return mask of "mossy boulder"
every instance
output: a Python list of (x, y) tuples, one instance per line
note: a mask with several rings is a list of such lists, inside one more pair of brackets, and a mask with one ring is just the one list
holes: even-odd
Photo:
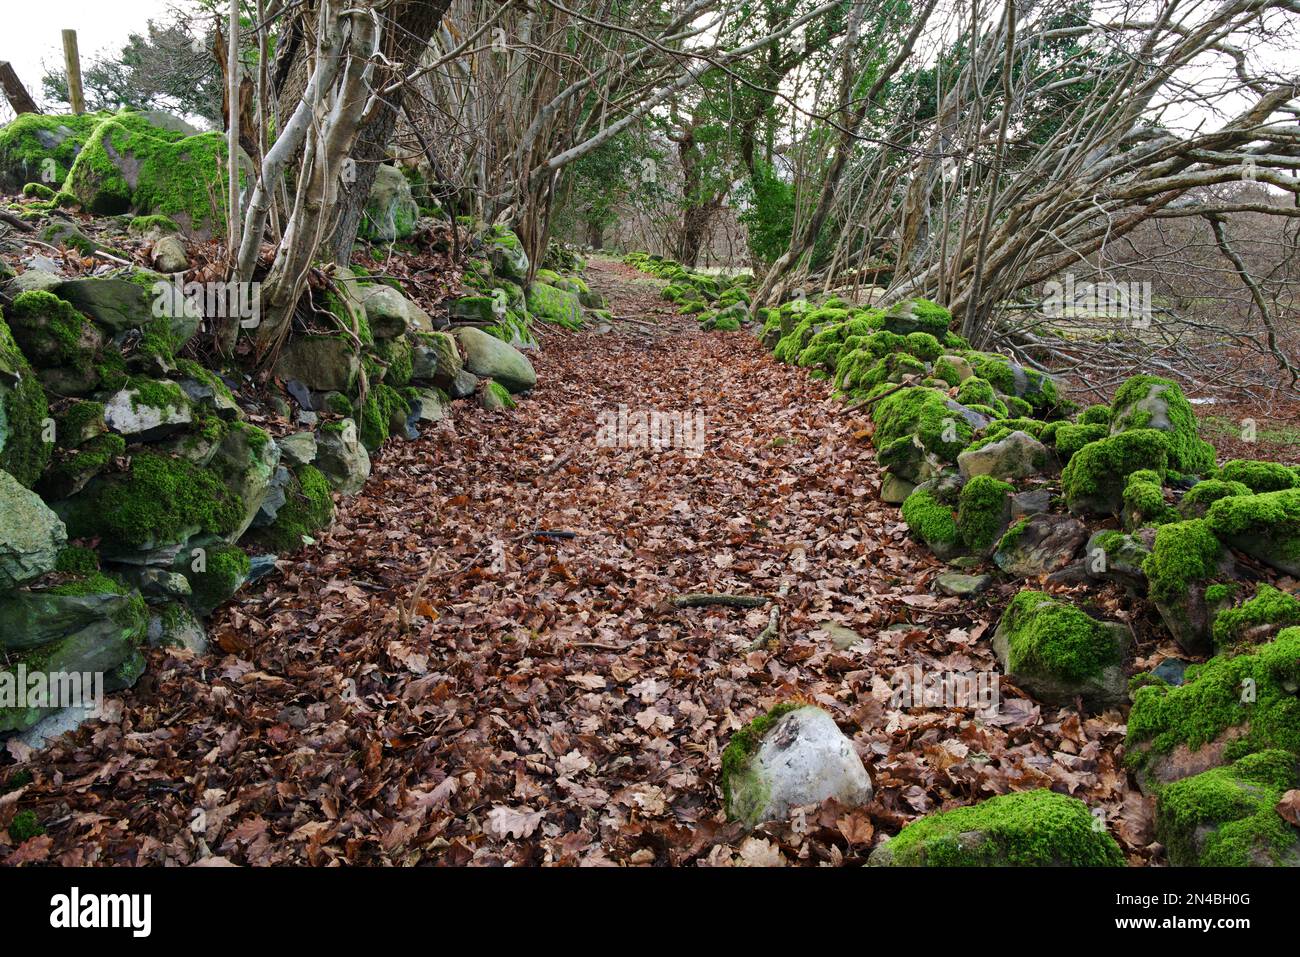
[(192, 590), (187, 602), (198, 616), (207, 616), (235, 595), (248, 579), (251, 565), (249, 557), (242, 548), (211, 536), (202, 536), (190, 541), (177, 556), (173, 568), (187, 579)]
[(898, 335), (905, 335), (915, 332), (924, 332), (939, 339), (943, 337), (952, 321), (951, 313), (943, 307), (927, 299), (914, 299), (898, 303), (883, 313), (881, 328)]
[(1227, 544), (1288, 575), (1300, 576), (1300, 487), (1246, 496), (1233, 496), (1220, 499), (1210, 506), (1206, 521), (1215, 534)]
[(40, 497), (23, 486), (8, 472), (0, 470), (0, 589), (9, 589), (54, 570), (59, 553), (67, 541), (66, 529), (63, 522), (48, 508)]
[(69, 303), (48, 292), (23, 292), (15, 298), (8, 314), (9, 324), (15, 340), (29, 361), (41, 371), (41, 377), (46, 386), (64, 394), (85, 394), (100, 382), (95, 367), (95, 359), (105, 340), (103, 333)]
[(902, 504), (901, 513), (910, 530), (938, 557), (945, 560), (960, 554), (962, 550), (962, 540), (951, 495), (946, 493), (936, 482), (932, 481), (917, 486)]
[[(0, 648), (5, 649), (0, 670), (15, 675), (21, 665), (29, 676), (36, 673), (104, 673), (104, 691), (118, 690), (131, 685), (145, 668), (140, 648), (146, 633), (148, 611), (139, 593), (100, 573), (77, 576), (61, 585), (37, 591), (20, 591), (0, 596)], [(0, 733), (24, 730), (58, 709), (30, 707), (0, 707)]]
[(962, 488), (959, 497), (957, 525), (961, 541), (969, 551), (979, 554), (991, 553), (1009, 524), (1011, 516), (1011, 497), (1015, 491), (1014, 486), (989, 475), (978, 475), (969, 479)]
[(419, 209), (406, 177), (395, 167), (384, 164), (378, 166), (362, 215), (358, 230), (359, 238), (372, 242), (390, 242), (408, 238), (414, 234), (419, 216)]
[(485, 411), (500, 411), (515, 408), (516, 404), (509, 391), (495, 381), (488, 379), (482, 383), (482, 387), (478, 394), (478, 404)]
[(490, 261), (495, 274), (518, 283), (527, 282), (530, 262), (522, 243), (516, 234), (500, 225), (495, 225), (483, 239), (489, 250)]
[(467, 327), (457, 329), (454, 334), (464, 352), (466, 369), (479, 377), (490, 378), (512, 393), (527, 391), (536, 385), (537, 378), (531, 362), (520, 351), (479, 329)]
[(136, 441), (155, 441), (181, 431), (193, 421), (189, 400), (174, 381), (137, 378), (131, 380), (125, 387), (106, 397), (103, 403), (105, 424), (113, 432)]
[(60, 451), (40, 479), (36, 487), (40, 494), (50, 500), (66, 499), (81, 491), (94, 477), (104, 472), (117, 459), (126, 453), (126, 441), (118, 434), (102, 434), (94, 437), (72, 449)]
[(1278, 491), (1300, 487), (1300, 470), (1280, 463), (1266, 461), (1234, 459), (1226, 462), (1216, 470), (1215, 478), (1224, 482), (1239, 482), (1255, 493)]
[(961, 473), (967, 477), (988, 476), (999, 479), (1020, 479), (1040, 474), (1049, 468), (1050, 457), (1046, 447), (1026, 431), (1013, 431), (998, 440), (962, 451), (956, 459)]
[(1128, 476), (1122, 498), (1121, 518), (1126, 529), (1132, 530), (1159, 525), (1179, 520), (1181, 516), (1167, 501), (1163, 484), (1163, 476), (1151, 470), (1139, 470)]
[(1218, 478), (1199, 481), (1183, 495), (1177, 506), (1179, 513), (1185, 518), (1203, 518), (1214, 503), (1220, 499), (1235, 496), (1246, 496), (1252, 494), (1252, 490), (1243, 483), (1236, 481), (1226, 481)]
[(1206, 586), (1216, 578), (1226, 577), (1231, 571), (1231, 556), (1226, 553), (1206, 520), (1193, 519), (1164, 525), (1157, 530), (1152, 553), (1145, 561), (1143, 567), (1148, 583), (1148, 594), (1177, 642), (1192, 655), (1210, 650), (1210, 627), (1214, 611), (1206, 598)]
[(949, 462), (955, 462), (959, 454), (969, 445), (977, 430), (985, 427), (989, 420), (951, 400), (939, 390), (916, 386), (901, 389), (878, 400), (871, 413), (876, 429), (873, 440), (879, 449), (902, 437), (915, 434), (926, 450)]
[(146, 274), (135, 274), (143, 277), (138, 279), (113, 277), (72, 279), (60, 283), (54, 290), (56, 295), (69, 303), (77, 310), (114, 333), (148, 327), (155, 318), (153, 311), (156, 296)]
[(49, 461), (53, 446), (46, 427), (49, 411), (46, 395), (36, 373), (15, 341), (7, 323), (0, 314), (0, 467), (14, 477), (23, 486), (30, 487), (36, 482)]
[(578, 294), (534, 279), (527, 289), (527, 309), (532, 316), (544, 322), (575, 330), (583, 327), (583, 308)]
[(273, 522), (268, 526), (253, 530), (251, 539), (279, 554), (291, 553), (301, 549), (306, 540), (331, 524), (334, 513), (331, 483), (320, 470), (311, 465), (299, 465), (291, 470), (291, 479), (285, 490), (285, 500), (278, 510)]
[(868, 860), (872, 866), (933, 867), (1043, 866), (1118, 867), (1126, 863), (1117, 842), (1101, 827), (1083, 801), (1044, 789), (996, 796), (971, 806), (933, 814), (908, 824), (900, 833), (875, 849)]
[(370, 474), (371, 464), (366, 448), (362, 445), (356, 424), (351, 418), (324, 424), (317, 433), (317, 453), (315, 465), (323, 473), (334, 489), (344, 495), (353, 495), (361, 490)]
[[(1055, 380), (1046, 374), (1019, 364), (1005, 356), (997, 354), (971, 351), (964, 354), (975, 375), (989, 382), (999, 395), (1024, 400), (1032, 410), (1043, 418), (1060, 418), (1060, 407), (1062, 403)], [(1025, 409), (1012, 410), (1008, 407), (1008, 412), (1015, 414), (1027, 414)]]
[(1300, 766), (1296, 754), (1277, 748), (1248, 755), (1232, 763), (1177, 781), (1159, 790), (1156, 803), (1156, 837), (1166, 848), (1170, 863), (1176, 866), (1227, 867), (1262, 866), (1300, 867), (1300, 829), (1283, 819), (1277, 809), (1283, 794), (1300, 786)]
[(280, 459), (280, 449), (267, 432), (255, 426), (236, 421), (226, 432), (208, 466), (209, 470), (220, 479), (232, 498), (241, 502), (241, 514), (238, 522), (224, 534), (228, 542), (234, 542), (243, 535), (257, 514), (266, 497)]
[(360, 358), (353, 342), (341, 335), (299, 335), (292, 337), (283, 350), (275, 367), (276, 375), (285, 380), (297, 379), (313, 391), (326, 392), (332, 391), (347, 392), (352, 386), (360, 369)]
[(1075, 424), (1063, 423), (1053, 431), (1054, 445), (1058, 459), (1064, 465), (1079, 451), (1087, 445), (1105, 438), (1109, 435), (1109, 427), (1105, 424), (1083, 423)]
[(79, 538), (101, 538), (106, 555), (133, 559), (158, 549), (175, 549), (195, 535), (203, 532), (222, 536), (230, 534), (242, 521), (243, 507), (214, 474), (185, 460), (149, 451), (135, 453), (126, 472), (97, 476), (81, 494), (57, 505), (71, 536)]
[(1174, 687), (1158, 681), (1144, 684), (1133, 691), (1133, 705), (1127, 721), (1126, 761), (1137, 773), (1138, 784), (1148, 793), (1161, 785), (1208, 770), (1256, 752), (1278, 748), (1300, 755), (1300, 626), (1283, 629), (1274, 640), (1237, 654), (1220, 654), (1204, 664), (1188, 667), (1184, 684)]
[(1300, 625), (1300, 599), (1267, 583), (1258, 583), (1255, 596), (1238, 606), (1221, 610), (1213, 618), (1212, 633), (1215, 649), (1220, 652), (1241, 644), (1256, 644), (1273, 637), (1281, 628), (1291, 625)]
[(993, 637), (992, 646), (1005, 673), (1018, 685), (1048, 704), (1066, 705), (1081, 697), (1087, 707), (1095, 709), (1115, 706), (1128, 701), (1128, 687), (1122, 666), (1132, 637), (1127, 625), (1117, 622), (1101, 621), (1040, 591), (1026, 590), (1019, 593), (1006, 610)]
[(1122, 506), (1124, 489), (1129, 475), (1144, 468), (1162, 475), (1169, 464), (1169, 449), (1165, 433), (1154, 429), (1134, 429), (1086, 445), (1074, 454), (1062, 472), (1062, 485), (1068, 507), (1076, 513), (1118, 514)]
[(384, 283), (377, 283), (358, 286), (358, 294), (365, 310), (372, 337), (377, 340), (393, 339), (411, 332), (433, 332), (432, 319), (420, 306), (406, 297), (399, 291)]
[(1135, 594), (1146, 595), (1148, 585), (1143, 566), (1151, 552), (1155, 531), (1149, 530), (1128, 534), (1115, 530), (1103, 530), (1092, 534), (1085, 547), (1084, 568), (1088, 577), (1100, 581), (1117, 581)]
[(201, 654), (207, 650), (208, 645), (206, 633), (202, 623), (186, 605), (180, 602), (166, 602), (161, 604), (150, 606), (147, 633), (148, 644), (153, 647), (182, 648)]
[(1025, 517), (1012, 524), (998, 542), (993, 556), (995, 564), (1008, 575), (1020, 578), (1033, 578), (1059, 571), (1071, 564), (1088, 537), (1088, 529), (1080, 522), (1068, 516), (1040, 513)]
[(769, 820), (784, 820), (793, 807), (819, 803), (832, 797), (848, 808), (863, 805), (872, 799), (872, 784), (852, 742), (839, 729), (831, 715), (817, 707), (790, 702), (772, 709), (733, 735), (722, 756), (720, 777), (727, 817), (752, 827)]
[[(57, 188), (65, 179), (83, 145), (100, 122), (116, 116), (111, 111), (75, 115), (22, 114), (0, 128), (0, 192), (16, 193), (29, 183), (40, 183), (50, 188)], [(121, 122), (134, 123), (139, 121), (128, 113)]]
[(1119, 389), (1113, 399), (1110, 429), (1113, 436), (1132, 430), (1159, 430), (1168, 436), (1168, 466), (1180, 472), (1199, 476), (1214, 467), (1215, 454), (1213, 447), (1199, 437), (1196, 419), (1191, 405), (1175, 381), (1151, 375), (1139, 375), (1129, 379)]
[(453, 336), (446, 332), (416, 333), (411, 336), (413, 352), (412, 357), (412, 381), (448, 390), (459, 373), (463, 371), (464, 363)]
[(223, 198), (227, 193), (223, 159), (227, 143), (220, 132), (202, 133), (186, 137), (150, 126), (138, 127), (116, 117), (102, 121), (87, 139), (70, 170), (64, 187), (86, 210), (100, 216), (125, 213), (166, 215), (190, 234), (204, 239), (224, 228)]

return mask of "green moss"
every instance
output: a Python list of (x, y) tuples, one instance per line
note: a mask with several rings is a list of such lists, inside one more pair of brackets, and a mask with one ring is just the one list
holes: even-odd
[(1054, 430), (1055, 448), (1061, 462), (1065, 464), (1081, 449), (1088, 444), (1105, 439), (1109, 433), (1107, 425), (1082, 423), (1083, 424), (1061, 424)]
[(22, 195), (27, 198), (50, 201), (55, 199), (56, 191), (40, 183), (34, 182), (29, 182), (22, 188)]
[(242, 548), (234, 545), (218, 545), (207, 548), (202, 571), (194, 571), (192, 567), (187, 569), (186, 576), (190, 581), (192, 592), (189, 601), (199, 615), (207, 615), (232, 597), (247, 579), (251, 565), (250, 558)]
[(131, 404), (134, 411), (144, 407), (161, 410), (172, 409), (181, 410), (189, 407), (188, 399), (181, 388), (174, 382), (140, 376), (130, 378), (126, 387), (132, 390)]
[(943, 307), (927, 299), (919, 298), (900, 303), (886, 312), (883, 319), (885, 329), (903, 335), (913, 332), (924, 332), (938, 339), (945, 336), (952, 321), (951, 313)]
[(1077, 799), (1043, 789), (997, 796), (976, 804), (930, 815), (906, 826), (886, 844), (894, 865), (935, 867), (1040, 866), (1124, 866), (1124, 857), (1116, 841), (1103, 829), (1099, 829), (1087, 806)]
[(1128, 478), (1123, 495), (1123, 513), (1126, 527), (1134, 529), (1149, 525), (1156, 525), (1177, 520), (1180, 515), (1165, 502), (1162, 476), (1154, 471), (1142, 469), (1132, 473)]
[(126, 443), (123, 437), (112, 433), (103, 433), (82, 444), (74, 453), (54, 462), (44, 474), (38, 486), (43, 494), (51, 493), (60, 496), (69, 494), (71, 489), (78, 487), (88, 478), (103, 471), (112, 461), (125, 453)]
[(919, 360), (927, 362), (934, 362), (942, 355), (943, 349), (939, 342), (932, 334), (925, 332), (912, 332), (905, 337), (906, 342), (904, 347), (908, 353)]
[[(1280, 627), (1300, 624), (1300, 600), (1266, 583), (1259, 583), (1254, 597), (1238, 607), (1224, 610), (1215, 617), (1213, 625), (1213, 637), (1216, 648), (1224, 649), (1244, 639), (1252, 631), (1270, 626)], [(1211, 598), (1207, 590), (1207, 602)]]
[(370, 388), (363, 405), (359, 430), (360, 438), (368, 451), (373, 452), (379, 449), (389, 438), (392, 418), (395, 410), (408, 408), (408, 404), (400, 392), (385, 383), (379, 383)]
[[(1165, 433), (1157, 430), (1132, 430), (1087, 444), (1073, 454), (1062, 473), (1062, 486), (1070, 508), (1077, 511), (1115, 511), (1122, 503), (1122, 494), (1129, 475), (1141, 469), (1148, 469), (1162, 475), (1168, 465), (1168, 446)], [(1058, 445), (1061, 429), (1057, 429)]]
[(1012, 673), (1025, 670), (1046, 672), (1067, 681), (1080, 682), (1100, 676), (1104, 668), (1118, 663), (1115, 644), (1101, 624), (1079, 609), (1057, 601), (1043, 591), (1023, 590), (1008, 605), (1000, 625), (1008, 639), (1008, 668)]
[(1112, 412), (1109, 406), (1105, 405), (1095, 405), (1087, 407), (1080, 415), (1077, 421), (1081, 424), (1098, 425), (1103, 425), (1110, 426)]
[[(140, 129), (115, 118), (98, 124), (70, 169), (65, 188), (79, 198), (88, 211), (101, 215), (133, 212), (164, 215), (194, 231), (205, 229), (216, 231), (224, 225), (222, 198), (227, 190), (223, 159), (226, 148), (224, 136), (217, 131), (181, 138), (149, 126)], [(119, 156), (134, 169), (132, 185), (110, 156)]]
[(1006, 407), (1008, 415), (1022, 417), (1027, 417), (1035, 414), (1035, 407), (1030, 403), (1016, 396), (1004, 395), (1000, 397), (1002, 404)]
[(321, 472), (312, 465), (297, 468), (286, 492), (286, 500), (278, 512), (273, 525), (253, 531), (256, 540), (278, 554), (292, 553), (303, 547), (304, 539), (329, 526), (333, 520), (334, 505), (329, 482)]
[(989, 406), (994, 406), (998, 403), (997, 396), (992, 386), (988, 381), (973, 375), (962, 382), (957, 395), (957, 401), (965, 405), (979, 404)]
[(45, 425), (49, 412), (46, 396), (35, 373), (15, 341), (8, 325), (0, 314), (0, 467), (7, 471), (26, 487), (32, 487), (48, 464), (54, 443), (47, 442)]
[(1224, 481), (1220, 479), (1207, 479), (1196, 483), (1183, 497), (1178, 506), (1185, 517), (1203, 517), (1214, 502), (1226, 497), (1250, 495), (1251, 491), (1246, 485), (1236, 481)]
[(1166, 846), (1171, 865), (1180, 866), (1231, 867), (1295, 864), (1293, 857), (1300, 838), (1300, 831), (1286, 822), (1275, 810), (1283, 794), (1298, 785), (1296, 755), (1276, 748), (1244, 757), (1230, 765), (1218, 767), (1160, 788), (1157, 800), (1157, 839)]
[(168, 216), (157, 214), (146, 215), (133, 217), (128, 226), (128, 231), (133, 234), (145, 235), (151, 232), (170, 233), (180, 232), (180, 226)]
[(949, 461), (955, 461), (958, 454), (969, 445), (974, 436), (974, 429), (959, 411), (949, 408), (947, 396), (936, 390), (920, 387), (909, 387), (890, 394), (875, 404), (872, 415), (876, 428), (875, 441), (878, 448), (909, 434), (916, 434), (927, 450), (935, 453)]
[(1014, 548), (1019, 539), (1023, 534), (1029, 524), (1028, 518), (1022, 518), (1014, 524), (1006, 531), (998, 542), (997, 551), (1005, 551)]
[(1287, 489), (1248, 496), (1236, 496), (1219, 499), (1210, 507), (1206, 520), (1217, 535), (1234, 543), (1248, 544), (1255, 550), (1267, 543), (1268, 555), (1275, 559), (1290, 563), (1300, 560), (1300, 489)]
[(1215, 477), (1219, 480), (1244, 484), (1252, 491), (1257, 493), (1283, 490), (1300, 486), (1300, 474), (1295, 469), (1275, 462), (1235, 459), (1224, 463), (1218, 470)]
[(1008, 504), (1009, 498), (1015, 491), (1015, 486), (987, 475), (977, 475), (966, 482), (960, 493), (958, 515), (958, 526), (962, 542), (972, 551), (983, 552), (992, 549), (1003, 530), (1009, 513)]
[(1158, 530), (1152, 552), (1142, 566), (1148, 580), (1148, 593), (1154, 601), (1171, 603), (1182, 600), (1192, 586), (1215, 576), (1222, 551), (1220, 543), (1204, 520), (1194, 519), (1164, 525)]
[(903, 503), (901, 512), (911, 531), (933, 549), (941, 549), (955, 545), (960, 539), (959, 527), (951, 508), (936, 499), (928, 489), (918, 488), (911, 493)]
[(128, 473), (95, 483), (71, 502), (65, 519), (70, 536), (82, 538), (100, 536), (112, 547), (132, 550), (181, 541), (194, 529), (216, 535), (225, 535), (234, 530), (242, 519), (243, 505), (213, 474), (186, 461), (151, 452), (142, 452), (133, 456)]
[(720, 774), (724, 800), (724, 808), (729, 819), (734, 819), (731, 802), (733, 778), (747, 773), (750, 758), (757, 752), (767, 731), (784, 715), (805, 706), (805, 702), (793, 700), (779, 703), (764, 714), (758, 716), (733, 734), (722, 754)]
[(1145, 762), (1148, 751), (1163, 754), (1182, 744), (1194, 751), (1216, 739), (1229, 728), (1241, 728), (1241, 735), (1227, 744), (1224, 753), (1229, 760), (1270, 748), (1280, 748), (1300, 754), (1300, 703), (1295, 690), (1300, 681), (1300, 627), (1284, 629), (1275, 640), (1238, 655), (1221, 654), (1203, 665), (1188, 668), (1185, 684), (1175, 687), (1144, 687), (1136, 693), (1127, 724), (1126, 762), (1139, 767)]
[(80, 546), (68, 546), (61, 551), (57, 557), (55, 567), (57, 571), (82, 575), (93, 575), (99, 571), (99, 559), (97, 554), (94, 550)]
[(93, 401), (79, 401), (74, 403), (57, 417), (57, 432), (59, 444), (68, 447), (73, 447), (103, 431), (103, 423), (105, 408), (102, 403)]
[(34, 837), (46, 834), (46, 830), (39, 822), (34, 812), (30, 810), (18, 811), (11, 820), (8, 829), (9, 838), (16, 844), (20, 844)]
[(957, 387), (961, 382), (963, 377), (961, 371), (946, 357), (942, 357), (934, 363), (932, 371), (934, 377), (945, 382), (951, 387)]
[(96, 337), (93, 325), (69, 303), (47, 291), (28, 291), (18, 295), (11, 306), (11, 324), (15, 337), (30, 358), (47, 366), (68, 366), (80, 372), (88, 371), (93, 362)]
[(1214, 466), (1214, 448), (1199, 438), (1197, 423), (1192, 407), (1177, 384), (1172, 380), (1150, 375), (1138, 375), (1127, 380), (1115, 394), (1112, 404), (1112, 431), (1148, 428), (1153, 420), (1152, 397), (1162, 401), (1167, 410), (1168, 429), (1163, 429), (1168, 437), (1169, 453), (1169, 467), (1190, 474), (1203, 474)]

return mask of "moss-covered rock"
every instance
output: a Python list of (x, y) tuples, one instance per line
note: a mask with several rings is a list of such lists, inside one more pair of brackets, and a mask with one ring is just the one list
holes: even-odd
[(929, 300), (919, 298), (901, 302), (887, 310), (882, 317), (882, 328), (898, 335), (905, 335), (915, 332), (924, 332), (939, 339), (945, 336), (952, 321), (951, 313), (943, 307)]
[(359, 238), (372, 242), (390, 242), (411, 237), (414, 233), (419, 215), (419, 210), (408, 181), (397, 168), (381, 163), (376, 169), (376, 173), (358, 229)]
[(276, 365), (276, 375), (285, 380), (297, 379), (313, 391), (331, 391), (346, 392), (351, 388), (360, 369), (360, 359), (354, 343), (339, 335), (299, 335), (293, 337), (284, 348)]
[(4, 317), (0, 314), (0, 468), (12, 475), (21, 485), (32, 487), (48, 463), (53, 447), (52, 437), (46, 427), (49, 411), (46, 395), (32, 367), (16, 342)]
[(1139, 470), (1128, 477), (1123, 494), (1122, 519), (1126, 528), (1130, 530), (1177, 521), (1181, 516), (1166, 501), (1163, 485), (1163, 476), (1151, 470)]
[(1054, 704), (1067, 704), (1080, 697), (1089, 708), (1102, 708), (1120, 704), (1128, 699), (1128, 687), (1122, 667), (1131, 636), (1128, 627), (1122, 623), (1098, 621), (1079, 609), (1063, 603), (1042, 592), (1026, 590), (1019, 593), (1006, 610), (992, 639), (993, 647), (1006, 674), (1040, 700)]
[(1163, 525), (1158, 529), (1152, 553), (1143, 566), (1148, 582), (1148, 593), (1174, 637), (1184, 649), (1194, 655), (1209, 650), (1212, 610), (1206, 601), (1205, 589), (1210, 582), (1224, 574), (1221, 564), (1226, 557), (1220, 543), (1205, 520), (1194, 519)]
[(1034, 578), (1061, 570), (1073, 562), (1075, 556), (1088, 537), (1088, 530), (1082, 523), (1068, 516), (1040, 513), (1030, 515), (1014, 523), (998, 542), (994, 557), (995, 564), (1009, 575), (1021, 578)]
[(987, 426), (988, 420), (953, 401), (937, 390), (914, 386), (899, 390), (879, 400), (873, 408), (872, 417), (876, 427), (874, 439), (878, 449), (907, 435), (915, 434), (926, 449), (949, 462), (955, 462), (959, 453), (969, 445), (977, 430)]
[(22, 293), (15, 298), (8, 315), (10, 327), (17, 343), (32, 364), (42, 370), (42, 381), (63, 394), (83, 394), (97, 386), (99, 378), (95, 370), (95, 357), (104, 343), (104, 336), (96, 326), (67, 302), (48, 292), (33, 291)]
[(1191, 489), (1186, 492), (1178, 504), (1178, 509), (1183, 518), (1204, 518), (1213, 503), (1224, 497), (1251, 495), (1251, 489), (1241, 482), (1216, 479), (1207, 479), (1196, 483)]
[(66, 499), (81, 491), (91, 480), (111, 466), (114, 461), (125, 453), (126, 443), (122, 436), (106, 433), (95, 437), (81, 444), (75, 449), (61, 452), (47, 469), (38, 483), (37, 488), (42, 495), (51, 500)]
[(868, 863), (874, 866), (935, 867), (1040, 866), (1124, 866), (1124, 859), (1117, 842), (1103, 829), (1096, 826), (1097, 820), (1082, 801), (1044, 789), (996, 796), (971, 806), (936, 813), (913, 822), (873, 852)]
[(1215, 768), (1170, 784), (1159, 791), (1156, 806), (1156, 838), (1165, 845), (1170, 863), (1176, 866), (1234, 867), (1253, 866), (1300, 866), (1300, 831), (1281, 817), (1276, 809), (1283, 794), (1300, 784), (1296, 754), (1276, 749), (1249, 755), (1227, 766)]
[(1019, 479), (1041, 474), (1049, 468), (1050, 458), (1044, 445), (1027, 432), (1012, 431), (990, 442), (978, 443), (958, 455), (957, 463), (964, 476), (990, 476), (1002, 479)]
[(1177, 384), (1171, 380), (1151, 375), (1138, 375), (1127, 380), (1116, 393), (1112, 402), (1111, 434), (1115, 435), (1131, 430), (1158, 430), (1168, 435), (1168, 466), (1183, 473), (1200, 475), (1214, 467), (1214, 448), (1200, 438), (1193, 409)]
[(287, 554), (299, 550), (306, 540), (331, 524), (334, 513), (334, 505), (329, 480), (313, 465), (301, 465), (291, 470), (292, 478), (286, 490), (285, 503), (280, 507), (272, 524), (253, 531), (252, 540), (279, 554)]
[(934, 490), (927, 484), (917, 487), (902, 504), (902, 516), (911, 531), (931, 549), (938, 557), (946, 559), (959, 553), (961, 549), (961, 537), (954, 509), (937, 497)]
[(1222, 651), (1240, 643), (1258, 643), (1272, 636), (1284, 626), (1300, 624), (1300, 599), (1265, 583), (1259, 583), (1254, 597), (1239, 606), (1222, 610), (1213, 619), (1212, 633), (1216, 650)]
[(201, 532), (225, 536), (234, 530), (243, 518), (243, 504), (227, 490), (216, 475), (185, 460), (145, 451), (133, 455), (128, 471), (95, 478), (83, 493), (58, 506), (73, 538), (101, 538), (108, 555), (144, 551), (182, 543)]
[(1286, 574), (1300, 577), (1300, 487), (1246, 496), (1234, 496), (1220, 499), (1210, 506), (1206, 520), (1210, 528), (1226, 543)]
[(226, 148), (225, 138), (219, 131), (186, 137), (152, 127), (136, 128), (116, 117), (102, 121), (89, 136), (73, 164), (64, 186), (86, 210), (102, 216), (124, 213), (165, 214), (192, 235), (204, 237), (219, 232), (225, 226), (221, 198), (227, 194), (223, 158)]
[(578, 294), (536, 280), (529, 284), (527, 292), (527, 309), (530, 314), (541, 321), (574, 330), (582, 328), (584, 323), (583, 309)]
[(1226, 462), (1215, 472), (1215, 478), (1225, 482), (1238, 482), (1246, 486), (1250, 491), (1258, 493), (1284, 490), (1300, 486), (1300, 470), (1279, 463), (1266, 461), (1233, 459)]
[(798, 702), (784, 702), (761, 715), (733, 735), (722, 755), (720, 777), (727, 817), (752, 827), (765, 821), (785, 819), (792, 807), (818, 803), (832, 797), (849, 808), (863, 804), (872, 798), (872, 784), (853, 745), (838, 728), (829, 714), (817, 707)]
[(1011, 511), (1011, 497), (1015, 491), (1014, 486), (989, 475), (977, 475), (967, 481), (960, 492), (957, 523), (960, 539), (967, 549), (976, 553), (990, 553), (998, 543), (1010, 521)]
[(1088, 444), (1075, 453), (1062, 472), (1062, 485), (1068, 507), (1077, 513), (1117, 514), (1122, 506), (1123, 493), (1129, 474), (1144, 469), (1163, 475), (1168, 465), (1169, 453), (1165, 433), (1151, 429), (1134, 429)]
[(1135, 690), (1127, 725), (1126, 762), (1139, 771), (1139, 782), (1145, 790), (1263, 750), (1278, 748), (1300, 754), (1300, 626), (1282, 630), (1275, 640), (1238, 654), (1222, 654), (1203, 664), (1187, 668), (1184, 685), (1149, 684)]
[(1054, 446), (1059, 460), (1064, 466), (1079, 451), (1086, 445), (1106, 438), (1109, 434), (1109, 425), (1087, 423), (1073, 424), (1063, 423), (1053, 431)]

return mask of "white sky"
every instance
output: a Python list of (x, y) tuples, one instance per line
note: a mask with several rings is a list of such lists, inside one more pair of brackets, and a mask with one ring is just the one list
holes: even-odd
[[(173, 4), (168, 0), (0, 0), (0, 59), (9, 61), (32, 96), (42, 104), (41, 78), (45, 71), (43, 63), (50, 65), (63, 64), (61, 33), (62, 29), (77, 29), (79, 52), (83, 63), (106, 51), (117, 52), (132, 32), (143, 32), (149, 19), (160, 19)], [(11, 116), (7, 104), (0, 95), (0, 115)]]

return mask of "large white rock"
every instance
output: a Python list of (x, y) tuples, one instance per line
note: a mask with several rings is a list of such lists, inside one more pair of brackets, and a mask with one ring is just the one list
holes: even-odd
[(192, 416), (184, 393), (168, 380), (158, 380), (160, 385), (170, 386), (175, 395), (175, 405), (170, 400), (159, 406), (149, 404), (137, 387), (130, 387), (120, 390), (105, 401), (104, 421), (110, 430), (122, 435), (144, 441), (151, 441), (165, 437), (191, 423)]
[(819, 803), (831, 797), (849, 807), (870, 802), (873, 792), (871, 781), (852, 743), (841, 731), (828, 713), (814, 706), (806, 706), (784, 714), (764, 735), (761, 744), (744, 768), (730, 776), (730, 816), (752, 827), (769, 820), (784, 820), (792, 807)]

